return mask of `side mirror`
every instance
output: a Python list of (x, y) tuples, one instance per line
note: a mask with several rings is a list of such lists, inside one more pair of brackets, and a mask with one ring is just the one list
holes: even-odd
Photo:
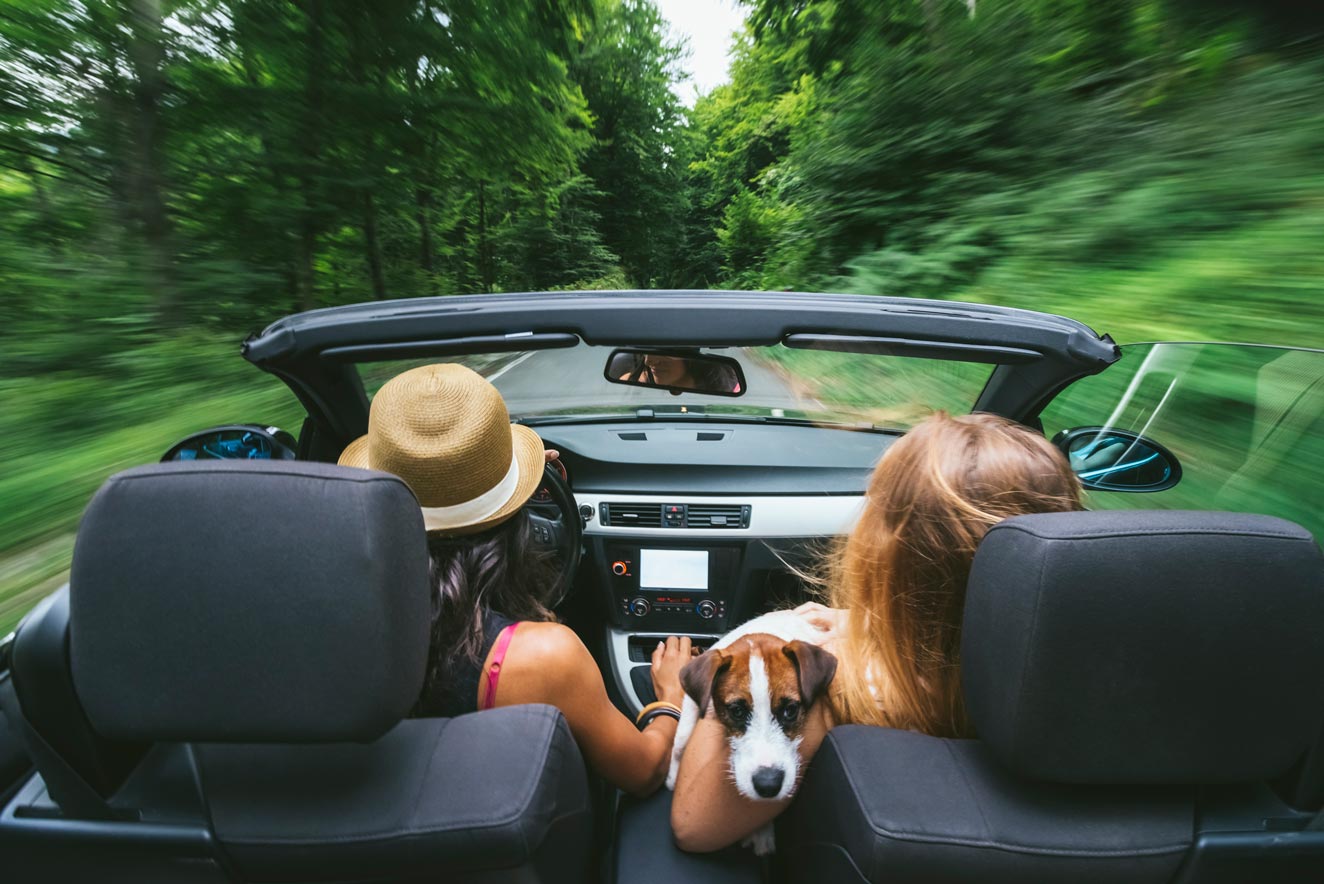
[(674, 349), (641, 349), (619, 348), (612, 351), (604, 369), (604, 378), (612, 383), (666, 390), (674, 395), (687, 392), (734, 397), (743, 395), (747, 388), (741, 364), (734, 358), (700, 353), (696, 350)]
[(1062, 430), (1052, 441), (1066, 456), (1071, 467), (1085, 488), (1097, 490), (1135, 492), (1157, 492), (1173, 487), (1181, 480), (1182, 470), (1175, 455), (1159, 443), (1126, 430), (1095, 426)]
[(206, 430), (187, 437), (174, 445), (161, 457), (161, 462), (218, 459), (240, 459), (291, 460), (296, 459), (297, 442), (291, 434), (276, 427), (266, 427), (259, 425), (227, 425)]

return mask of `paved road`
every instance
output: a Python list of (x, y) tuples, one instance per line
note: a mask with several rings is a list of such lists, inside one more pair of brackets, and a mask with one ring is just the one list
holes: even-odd
[(747, 392), (739, 398), (688, 394), (672, 396), (662, 391), (611, 383), (605, 380), (602, 373), (611, 348), (580, 346), (571, 348), (529, 352), (489, 374), (489, 378), (504, 396), (511, 414), (580, 408), (620, 407), (627, 411), (644, 406), (729, 405), (808, 410), (821, 408), (821, 404), (809, 397), (798, 395), (777, 371), (762, 364), (742, 349), (723, 351), (740, 361), (746, 377)]

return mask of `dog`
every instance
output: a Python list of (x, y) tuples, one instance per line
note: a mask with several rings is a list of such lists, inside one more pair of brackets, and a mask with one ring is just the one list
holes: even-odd
[[(801, 769), (798, 749), (807, 715), (814, 702), (825, 693), (837, 669), (837, 658), (814, 643), (823, 635), (791, 611), (780, 611), (758, 616), (725, 635), (705, 653), (688, 663), (679, 674), (686, 695), (673, 749), (667, 787), (674, 790), (680, 759), (695, 725), (712, 703), (716, 717), (725, 729), (730, 750), (730, 770), (739, 793), (752, 800), (783, 800), (793, 795)], [(776, 846), (771, 823), (741, 842), (760, 856), (772, 853)]]

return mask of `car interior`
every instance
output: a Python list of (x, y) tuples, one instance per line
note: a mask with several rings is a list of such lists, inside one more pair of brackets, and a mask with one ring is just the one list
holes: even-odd
[[(802, 569), (854, 523), (873, 464), (904, 428), (751, 406), (766, 375), (737, 348), (780, 347), (978, 366), (980, 382), (967, 410), (994, 411), (1048, 433), (1044, 409), (1077, 381), (1104, 376), (1123, 354), (1110, 339), (1064, 317), (973, 304), (788, 293), (637, 292), (430, 298), (313, 311), (279, 321), (244, 343), (244, 358), (288, 384), (309, 415), (297, 435), (232, 423), (178, 444), (162, 439), (167, 461), (116, 473), (91, 499), (79, 528), (68, 584), (41, 602), (0, 647), (0, 863), (7, 880), (605, 882), (1308, 882), (1324, 878), (1324, 555), (1306, 527), (1252, 511), (1114, 508), (1014, 517), (991, 529), (978, 550), (967, 590), (961, 652), (963, 689), (978, 739), (947, 739), (858, 724), (834, 727), (777, 824), (777, 854), (760, 859), (744, 848), (688, 855), (672, 843), (667, 789), (640, 800), (614, 792), (587, 769), (562, 715), (550, 706), (505, 707), (449, 719), (407, 717), (424, 681), (431, 609), (426, 536), (417, 500), (399, 478), (333, 464), (342, 447), (364, 432), (380, 366), (500, 354), (488, 375), (512, 404), (523, 354), (557, 353), (595, 365), (595, 408), (510, 411), (561, 454), (529, 506), (539, 537), (560, 556), (565, 592), (557, 613), (592, 650), (614, 703), (631, 718), (653, 698), (648, 654), (661, 636), (689, 635), (701, 649), (747, 619), (806, 599)], [(1153, 492), (1183, 477), (1171, 450), (1102, 416), (1062, 444), (1101, 485)], [(1307, 385), (1288, 424), (1259, 412), (1250, 468), (1231, 472), (1240, 488), (1266, 466), (1265, 437), (1306, 435), (1324, 389)], [(686, 395), (648, 377), (648, 356), (695, 360)], [(701, 375), (706, 349), (737, 366)]]

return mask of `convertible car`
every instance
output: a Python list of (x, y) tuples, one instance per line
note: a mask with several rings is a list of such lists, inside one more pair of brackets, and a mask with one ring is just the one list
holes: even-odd
[[(1068, 318), (1002, 307), (882, 297), (732, 292), (587, 292), (424, 298), (318, 310), (284, 318), (242, 342), (243, 358), (284, 381), (307, 414), (297, 433), (217, 414), (218, 425), (162, 449), (164, 461), (113, 476), (91, 501), (80, 526), (69, 584), (41, 602), (0, 646), (0, 874), (3, 880), (243, 881), (796, 882), (1316, 882), (1324, 880), (1324, 560), (1314, 539), (1324, 526), (1324, 351), (1166, 342), (1123, 347)], [(807, 770), (768, 860), (739, 848), (693, 856), (673, 846), (666, 789), (643, 801), (619, 795), (591, 777), (559, 712), (546, 706), (510, 707), (449, 719), (407, 718), (422, 681), (431, 598), (415, 567), (425, 540), (409, 489), (391, 476), (333, 466), (344, 445), (365, 432), (373, 393), (401, 369), (437, 361), (464, 361), (501, 389), (513, 420), (532, 426), (561, 457), (530, 504), (539, 538), (560, 555), (563, 597), (556, 610), (593, 651), (615, 703), (632, 715), (652, 698), (647, 653), (661, 635), (687, 634), (701, 647), (748, 618), (804, 599), (800, 568), (855, 520), (870, 469), (892, 442), (931, 410), (996, 412), (1046, 433), (1062, 449), (1089, 492), (1089, 512), (1021, 517), (991, 530), (978, 552), (968, 591), (961, 651), (964, 689), (979, 739), (958, 741), (859, 725), (835, 728)]]

